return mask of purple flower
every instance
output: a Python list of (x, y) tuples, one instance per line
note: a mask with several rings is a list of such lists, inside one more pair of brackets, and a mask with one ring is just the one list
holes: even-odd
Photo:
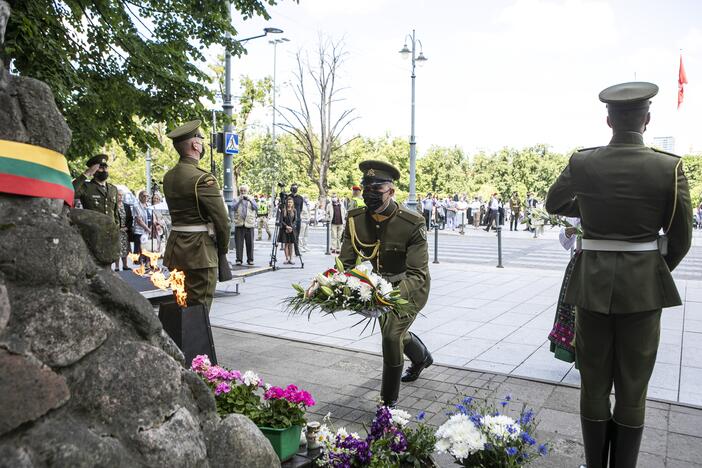
[(517, 448), (513, 447), (508, 447), (506, 450), (507, 455), (511, 457), (512, 456), (516, 455), (518, 451)]
[(520, 435), (521, 438), (523, 442), (528, 444), (528, 445), (532, 446), (536, 444), (536, 440), (526, 431), (523, 431)]
[(396, 453), (402, 453), (406, 451), (408, 446), (407, 441), (405, 435), (401, 431), (397, 430), (394, 434), (391, 440), (390, 445), (391, 450)]
[(228, 393), (232, 390), (229, 384), (225, 382), (221, 382), (223, 383), (218, 384), (215, 389), (215, 395), (217, 396), (223, 393)]
[(386, 430), (391, 427), (392, 415), (389, 409), (385, 406), (382, 406), (377, 409), (376, 416), (371, 425), (371, 431), (368, 438), (370, 442), (371, 441), (376, 440), (382, 437)]
[(469, 406), (472, 404), (473, 400), (473, 398), (468, 396), (463, 399), (463, 403), (465, 406)]
[(207, 355), (198, 355), (192, 360), (191, 365), (191, 370), (192, 370), (198, 373), (202, 372), (206, 369), (211, 365), (210, 361)]
[(425, 418), (425, 411), (420, 411), (416, 417), (418, 421), (423, 421)]
[(528, 409), (521, 415), (519, 421), (520, 425), (524, 425), (529, 423), (533, 419), (534, 415), (533, 411), (530, 409)]

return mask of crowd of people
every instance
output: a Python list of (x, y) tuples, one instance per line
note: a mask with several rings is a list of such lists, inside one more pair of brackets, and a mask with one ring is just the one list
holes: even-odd
[(508, 222), (510, 231), (519, 231), (520, 224), (524, 225), (524, 231), (529, 231), (537, 234), (536, 226), (532, 226), (529, 215), (532, 209), (541, 207), (541, 203), (531, 192), (527, 192), (526, 200), (522, 201), (517, 192), (513, 192), (506, 202), (499, 193), (493, 193), (490, 198), (486, 200), (481, 196), (470, 197), (466, 193), (442, 196), (429, 192), (418, 204), (418, 209), (424, 217), (426, 226), (428, 230), (435, 228), (439, 229), (458, 230), (460, 234), (465, 234), (465, 228), (471, 226), (475, 229), (482, 227), (486, 232), (498, 225), (503, 225)]

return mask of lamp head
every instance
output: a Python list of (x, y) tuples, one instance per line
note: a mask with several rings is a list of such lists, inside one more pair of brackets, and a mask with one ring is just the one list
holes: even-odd
[(428, 60), (423, 54), (423, 52), (420, 52), (418, 56), (415, 60), (416, 61), (418, 66), (422, 67), (427, 60)]
[(266, 34), (279, 34), (284, 32), (282, 29), (270, 27), (268, 27), (263, 29)]
[(398, 52), (403, 56), (403, 58), (407, 59), (409, 58), (411, 54), (411, 50), (408, 47), (406, 43), (402, 46), (404, 47)]

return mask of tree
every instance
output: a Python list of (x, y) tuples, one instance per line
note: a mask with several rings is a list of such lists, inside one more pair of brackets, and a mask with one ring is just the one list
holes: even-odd
[[(73, 141), (67, 156), (72, 159), (91, 154), (113, 140), (131, 157), (148, 146), (156, 147), (160, 144), (156, 135), (147, 131), (148, 125), (165, 122), (169, 127), (188, 119), (205, 117), (205, 108), (199, 99), (213, 96), (207, 85), (211, 79), (203, 70), (203, 49), (214, 44), (223, 44), (236, 56), (245, 50), (234, 38), (237, 33), (229, 18), (229, 1), (210, 0), (8, 0), (13, 11), (7, 27), (5, 48), (0, 53), (6, 67), (22, 75), (34, 77), (47, 83), (52, 89), (58, 106), (73, 132)], [(274, 5), (276, 0), (234, 0), (235, 7), (247, 19), (258, 15), (269, 18), (264, 5)]]
[[(304, 166), (311, 182), (317, 185), (320, 197), (326, 196), (328, 188), (328, 171), (336, 152), (350, 140), (342, 142), (341, 135), (345, 128), (357, 118), (351, 116), (355, 109), (346, 109), (337, 114), (333, 112), (334, 104), (342, 100), (339, 95), (343, 88), (338, 88), (337, 73), (342, 64), (345, 53), (340, 42), (325, 41), (320, 39), (316, 57), (317, 61), (313, 67), (308, 58), (303, 58), (301, 51), (296, 54), (297, 69), (294, 75), (294, 92), (297, 102), (297, 108), (285, 107), (279, 113), (285, 121), (278, 125), (298, 142), (296, 153), (299, 160)], [(308, 92), (306, 76), (314, 82), (315, 92)], [(313, 120), (318, 121), (318, 128), (313, 124)]]

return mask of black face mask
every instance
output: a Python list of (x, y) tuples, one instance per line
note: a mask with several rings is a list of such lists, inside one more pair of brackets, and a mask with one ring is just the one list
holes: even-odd
[(95, 173), (94, 177), (97, 181), (102, 182), (106, 181), (108, 177), (108, 172), (104, 171), (100, 171)]
[(368, 209), (372, 212), (374, 212), (382, 206), (384, 202), (383, 199), (385, 192), (378, 192), (367, 189), (363, 191), (362, 197)]

